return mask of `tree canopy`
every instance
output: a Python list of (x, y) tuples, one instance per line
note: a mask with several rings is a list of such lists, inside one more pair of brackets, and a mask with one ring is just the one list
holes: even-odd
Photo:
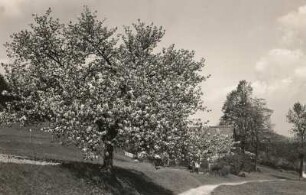
[(225, 156), (230, 154), (233, 147), (235, 143), (233, 139), (232, 135), (225, 134), (221, 132), (216, 132), (211, 130), (210, 127), (199, 126), (196, 128), (191, 129), (188, 134), (189, 135), (189, 139), (187, 139), (188, 144), (188, 158), (198, 162), (205, 159), (206, 160), (210, 162), (213, 162)]
[(221, 118), (221, 124), (225, 124), (233, 126), (234, 131), (234, 140), (240, 142), (240, 147), (243, 153), (247, 150), (255, 153), (255, 165), (256, 167), (258, 149), (259, 143), (261, 140), (265, 131), (271, 131), (271, 125), (270, 118), (273, 110), (267, 108), (266, 104), (264, 99), (260, 99), (253, 96), (253, 90), (250, 83), (244, 80), (241, 80), (238, 85), (237, 88), (229, 93), (225, 102), (222, 109), (223, 115)]
[(291, 110), (290, 108), (287, 116), (289, 123), (292, 123), (293, 125), (292, 132), (298, 136), (299, 137), (305, 135), (306, 129), (306, 106), (301, 104), (302, 103), (298, 102), (294, 104), (292, 109)]
[(287, 117), (288, 121), (293, 124), (292, 132), (295, 136), (298, 141), (299, 146), (298, 151), (298, 155), (300, 159), (300, 163), (299, 172), (300, 177), (304, 176), (303, 175), (303, 171), (305, 151), (304, 145), (305, 140), (306, 126), (306, 106), (302, 104), (299, 102), (298, 102), (294, 104), (292, 109), (289, 109), (289, 111)]
[[(196, 61), (194, 57), (194, 52), (183, 49), (175, 49), (174, 45), (159, 50), (158, 44), (161, 40), (165, 32), (163, 28), (137, 21), (130, 26), (126, 26), (122, 34), (117, 33), (116, 28), (110, 28), (105, 25), (104, 20), (99, 20), (95, 13), (86, 8), (76, 22), (71, 22), (64, 24), (58, 19), (52, 17), (50, 8), (43, 16), (34, 15), (34, 23), (27, 29), (13, 34), (10, 42), (6, 44), (8, 55), (14, 62), (3, 65), (5, 69), (7, 81), (12, 88), (10, 95), (18, 97), (18, 101), (9, 102), (0, 120), (4, 123), (20, 122), (25, 125), (35, 123), (48, 122), (44, 130), (61, 136), (73, 142), (82, 149), (87, 156), (94, 156), (105, 150), (105, 156), (111, 159), (113, 146), (122, 147), (130, 147), (139, 152), (143, 151), (150, 155), (158, 154), (177, 159), (180, 155), (189, 126), (193, 123), (189, 116), (200, 110), (205, 110), (202, 104), (199, 84), (207, 78), (200, 73), (204, 65), (204, 60)], [(112, 162), (107, 163), (111, 166)]]

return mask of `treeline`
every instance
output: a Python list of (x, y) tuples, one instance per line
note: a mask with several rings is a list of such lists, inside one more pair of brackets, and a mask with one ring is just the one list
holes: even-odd
[(268, 136), (272, 137), (267, 141), (261, 143), (259, 148), (260, 152), (259, 157), (259, 162), (264, 165), (279, 169), (292, 170), (298, 171), (299, 154), (296, 152), (298, 148), (298, 143), (291, 138), (281, 136), (273, 132), (272, 132), (266, 136)]

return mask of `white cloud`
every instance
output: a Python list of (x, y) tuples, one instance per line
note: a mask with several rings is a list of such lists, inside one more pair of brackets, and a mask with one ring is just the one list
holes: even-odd
[(306, 79), (306, 63), (305, 61), (305, 66), (296, 68), (294, 71), (295, 75), (299, 78), (301, 78)]
[(255, 94), (260, 96), (260, 97), (268, 91), (268, 86), (266, 82), (258, 81), (256, 81), (252, 83), (253, 91), (254, 89)]
[(301, 47), (305, 46), (306, 32), (306, 5), (300, 7), (295, 11), (291, 12), (286, 15), (279, 18), (278, 21), (280, 25), (280, 29), (282, 30), (283, 34), (282, 39), (282, 43), (287, 46), (293, 47), (297, 46)]
[(285, 78), (281, 80), (282, 83), (286, 85), (290, 85), (293, 81), (294, 80), (290, 77), (286, 78)]
[(252, 85), (255, 95), (259, 97), (265, 97), (270, 95), (274, 95), (282, 91), (286, 91), (287, 88), (291, 86), (292, 83), (293, 85), (293, 79), (290, 77), (286, 78), (284, 78), (280, 80), (270, 80), (268, 81), (264, 80), (262, 81), (258, 80), (254, 82), (252, 82)]
[(21, 12), (21, 5), (26, 1), (24, 0), (1, 0), (0, 3), (0, 16), (2, 15), (12, 17), (10, 16), (15, 16), (20, 14)]
[[(266, 55), (259, 59), (255, 66), (255, 70), (257, 74), (257, 79), (262, 82), (266, 82), (267, 85), (271, 85), (276, 86), (272, 83), (284, 83), (283, 81), (287, 81), (286, 83), (305, 82), (306, 76), (306, 49), (303, 45), (306, 39), (306, 5), (300, 7), (296, 10), (289, 13), (283, 16), (278, 19), (278, 23), (281, 30), (281, 34), (279, 44), (279, 48), (275, 48), (270, 50)], [(290, 78), (290, 82), (289, 81), (285, 79)]]
[(289, 77), (296, 76), (295, 71), (300, 68), (306, 66), (306, 57), (302, 50), (296, 49), (297, 50), (283, 49), (273, 49), (269, 51), (267, 55), (263, 57), (257, 62), (255, 66), (255, 71), (256, 69), (258, 79), (262, 81), (276, 81), (274, 80), (280, 81), (284, 79)]
[(293, 103), (300, 100), (306, 101), (306, 21), (306, 5), (300, 7), (296, 10), (289, 13), (279, 18), (278, 23), (281, 33), (278, 44), (265, 55), (259, 59), (255, 65), (256, 79), (252, 84), (255, 94), (260, 97), (266, 98), (269, 106), (275, 111), (272, 117), (272, 122), (276, 123), (275, 129), (285, 134), (285, 131), (288, 131), (290, 127), (285, 120), (286, 113)]

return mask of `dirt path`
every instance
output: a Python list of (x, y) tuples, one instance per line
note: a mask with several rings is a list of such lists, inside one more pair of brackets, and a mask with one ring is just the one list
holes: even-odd
[(279, 179), (275, 180), (256, 180), (246, 181), (238, 182), (224, 183), (209, 185), (205, 185), (195, 188), (189, 190), (178, 195), (210, 195), (212, 191), (216, 189), (218, 187), (224, 185), (241, 185), (246, 183), (257, 182), (277, 181), (284, 181), (284, 179)]
[(41, 165), (43, 166), (48, 165), (58, 165), (61, 163), (57, 163), (42, 161), (40, 161), (30, 160), (26, 158), (28, 157), (18, 156), (4, 154), (0, 154), (0, 162), (3, 163), (9, 163), (24, 164)]

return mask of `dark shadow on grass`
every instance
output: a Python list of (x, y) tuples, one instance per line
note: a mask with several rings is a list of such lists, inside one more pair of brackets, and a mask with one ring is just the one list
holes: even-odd
[(132, 195), (136, 194), (151, 195), (171, 195), (175, 193), (155, 183), (148, 177), (142, 173), (138, 171), (116, 167), (114, 169), (112, 173), (108, 172), (104, 172), (100, 170), (100, 165), (96, 164), (80, 162), (68, 162), (61, 165), (64, 168), (69, 169), (73, 173), (80, 179), (84, 179), (87, 182), (93, 185), (98, 186), (116, 195)]

